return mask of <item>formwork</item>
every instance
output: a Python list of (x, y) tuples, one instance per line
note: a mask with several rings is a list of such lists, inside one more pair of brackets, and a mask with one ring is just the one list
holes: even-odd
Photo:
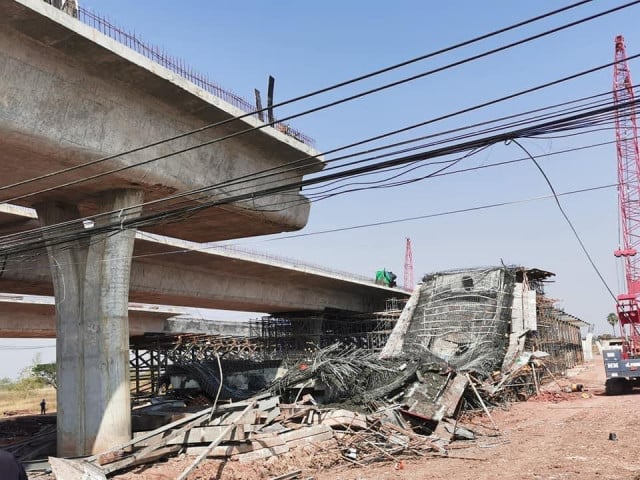
[(263, 343), (260, 339), (221, 335), (149, 333), (144, 335), (132, 337), (130, 343), (130, 371), (131, 391), (133, 398), (143, 398), (158, 394), (167, 384), (167, 372), (176, 366), (181, 366), (186, 369), (194, 365), (217, 364), (217, 358), (224, 358), (225, 371), (235, 371), (246, 367), (249, 362), (264, 362)]
[[(250, 321), (250, 337), (239, 337), (216, 335), (147, 335), (132, 339), (131, 372), (132, 390), (136, 398), (157, 394), (166, 382), (166, 373), (182, 370), (198, 380), (206, 389), (215, 390), (219, 384), (208, 380), (218, 375), (217, 358), (223, 359), (225, 373), (269, 371), (263, 378), (271, 377), (280, 366), (286, 368), (317, 351), (338, 344), (342, 351), (361, 350), (367, 352), (380, 352), (382, 357), (391, 343), (398, 347), (391, 356), (403, 355), (415, 358), (436, 358), (461, 371), (473, 371), (487, 377), (497, 370), (506, 371), (526, 352), (546, 352), (550, 371), (561, 373), (583, 361), (580, 326), (588, 325), (557, 308), (556, 301), (545, 296), (544, 287), (552, 273), (523, 267), (498, 266), (492, 267), (454, 270), (426, 275), (409, 301), (411, 307), (405, 308), (405, 301), (390, 298), (384, 311), (366, 314), (328, 310), (320, 312), (292, 312), (264, 317)], [(247, 373), (248, 383), (257, 384), (260, 373)], [(396, 335), (400, 329), (399, 342), (387, 342), (391, 334)]]

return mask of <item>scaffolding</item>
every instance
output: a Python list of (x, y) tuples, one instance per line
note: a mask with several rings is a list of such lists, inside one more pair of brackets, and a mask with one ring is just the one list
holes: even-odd
[(216, 357), (224, 358), (226, 371), (238, 370), (242, 364), (246, 365), (248, 361), (263, 361), (263, 344), (260, 339), (255, 339), (244, 337), (197, 334), (175, 334), (154, 333), (132, 337), (130, 343), (131, 395), (137, 399), (157, 395), (166, 384), (166, 372), (173, 365), (181, 365), (204, 364), (208, 362), (216, 362)]
[(406, 302), (404, 299), (391, 298), (387, 300), (384, 311), (363, 314), (333, 310), (326, 310), (322, 312), (293, 312), (263, 317), (252, 323), (251, 331), (257, 333), (264, 346), (264, 350), (271, 356), (294, 361), (311, 352), (339, 342), (345, 348), (355, 348), (377, 352), (382, 349), (395, 325)]
[[(408, 327), (403, 337), (402, 354), (411, 357), (439, 359), (460, 370), (472, 370), (485, 376), (509, 366), (525, 351), (542, 351), (548, 354), (548, 365), (553, 372), (561, 373), (583, 361), (580, 327), (587, 324), (555, 307), (555, 301), (545, 296), (544, 285), (552, 273), (534, 269), (501, 266), (434, 273), (424, 277), (422, 285), (414, 294), (415, 308), (408, 308), (400, 322)], [(217, 358), (223, 358), (225, 374), (236, 372), (251, 380), (260, 377), (260, 372), (289, 366), (321, 349), (338, 344), (341, 351), (359, 350), (372, 353), (382, 351), (401, 316), (407, 300), (392, 298), (387, 301), (384, 311), (365, 314), (326, 309), (321, 312), (292, 312), (264, 317), (250, 321), (250, 337), (192, 334), (149, 334), (131, 339), (132, 394), (138, 398), (158, 394), (167, 379), (167, 373), (181, 371), (198, 380), (205, 391), (214, 391), (218, 384), (211, 380), (217, 373)], [(237, 396), (242, 394), (230, 388), (229, 393)]]
[(550, 354), (546, 363), (553, 373), (563, 374), (569, 369), (583, 362), (584, 358), (580, 326), (586, 326), (587, 324), (555, 307), (556, 300), (539, 295), (536, 300), (537, 318), (537, 331), (528, 336), (525, 349), (533, 351), (539, 350)]

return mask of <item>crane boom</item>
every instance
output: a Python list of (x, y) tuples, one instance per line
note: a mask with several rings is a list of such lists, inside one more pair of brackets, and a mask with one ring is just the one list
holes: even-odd
[(618, 315), (623, 335), (625, 335), (625, 326), (629, 326), (629, 338), (626, 349), (628, 354), (633, 355), (640, 352), (640, 335), (638, 329), (640, 322), (638, 299), (640, 292), (640, 256), (636, 255), (640, 247), (640, 153), (638, 147), (633, 85), (627, 61), (624, 39), (622, 35), (615, 37), (615, 45), (613, 87), (613, 98), (616, 108), (615, 121), (618, 173), (618, 192), (623, 245), (614, 252), (615, 256), (624, 258), (626, 285), (626, 292), (618, 296)]
[(619, 34), (615, 39), (615, 46), (613, 88), (613, 98), (615, 109), (615, 121), (617, 156), (619, 206), (621, 225), (622, 245), (614, 252), (614, 256), (623, 258), (626, 282), (626, 292), (617, 296), (617, 312), (623, 339), (615, 345), (610, 344), (602, 351), (606, 375), (605, 392), (609, 395), (629, 393), (635, 387), (640, 385), (640, 310), (638, 300), (640, 293), (640, 257), (637, 253), (640, 246), (640, 155), (638, 147), (636, 119), (633, 86), (627, 60), (624, 38)]

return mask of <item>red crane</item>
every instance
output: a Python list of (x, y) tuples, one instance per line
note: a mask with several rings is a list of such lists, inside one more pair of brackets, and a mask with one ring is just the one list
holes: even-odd
[(619, 34), (615, 39), (615, 58), (613, 82), (613, 98), (616, 109), (615, 121), (618, 171), (618, 192), (623, 245), (614, 252), (615, 257), (623, 257), (626, 282), (626, 293), (618, 295), (617, 311), (622, 334), (628, 339), (623, 346), (623, 358), (633, 358), (640, 355), (640, 319), (638, 297), (640, 293), (640, 256), (636, 255), (640, 247), (640, 155), (638, 145), (633, 85), (627, 61), (624, 38)]
[(405, 290), (409, 291), (413, 291), (414, 287), (414, 276), (413, 265), (412, 246), (410, 238), (407, 237), (406, 240), (405, 260), (404, 267), (404, 281), (403, 286)]

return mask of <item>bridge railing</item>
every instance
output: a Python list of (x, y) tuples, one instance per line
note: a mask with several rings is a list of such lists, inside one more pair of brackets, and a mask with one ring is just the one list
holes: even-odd
[(290, 257), (275, 255), (235, 246), (231, 245), (223, 245), (209, 248), (219, 249), (236, 254), (244, 254), (254, 258), (282, 264), (286, 264), (295, 268), (309, 269), (333, 276), (342, 277), (351, 280), (370, 283), (375, 283), (375, 278), (372, 276), (366, 276), (336, 269), (332, 269), (321, 265), (302, 261)]
[[(248, 113), (256, 111), (255, 106), (240, 96), (221, 87), (202, 74), (196, 71), (179, 58), (169, 55), (158, 47), (144, 42), (135, 34), (129, 33), (118, 27), (105, 18), (79, 6), (77, 12), (77, 18), (83, 23), (97, 30), (149, 59), (173, 72), (204, 90), (232, 105), (244, 112)], [(289, 124), (275, 120), (273, 127), (311, 147), (315, 145), (314, 139), (293, 128)], [(252, 115), (259, 119), (258, 113)]]

